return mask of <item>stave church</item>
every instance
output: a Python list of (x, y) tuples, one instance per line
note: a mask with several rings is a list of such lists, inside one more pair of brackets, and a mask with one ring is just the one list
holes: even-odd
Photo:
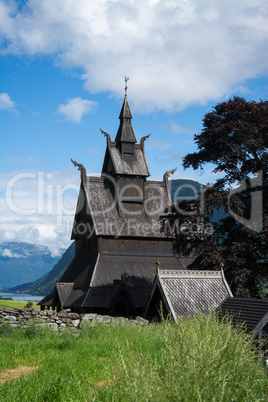
[[(192, 260), (174, 254), (172, 239), (166, 237), (161, 228), (160, 217), (171, 204), (168, 182), (168, 178), (175, 170), (164, 173), (162, 181), (149, 181), (150, 172), (145, 153), (145, 142), (150, 136), (142, 137), (138, 144), (132, 125), (132, 116), (127, 95), (127, 88), (125, 88), (125, 94), (119, 118), (119, 127), (113, 142), (109, 134), (101, 130), (106, 138), (106, 148), (101, 177), (87, 177), (86, 170), (82, 164), (72, 161), (80, 170), (81, 182), (71, 239), (75, 240), (75, 256), (64, 273), (56, 283), (54, 290), (38, 303), (42, 309), (49, 308), (60, 310), (67, 309), (80, 313), (95, 313), (129, 317), (141, 315), (146, 311), (157, 311), (151, 302), (155, 300), (155, 307), (161, 301), (166, 306), (167, 314), (172, 308), (172, 300), (167, 300), (168, 296), (161, 279), (156, 289), (155, 281), (159, 274), (159, 269), (168, 271), (178, 280), (183, 279), (183, 272), (189, 274), (187, 267)], [(208, 276), (213, 283), (219, 283), (216, 292), (220, 291), (220, 296), (215, 294), (215, 286), (211, 291), (207, 280), (205, 290), (200, 290), (198, 310), (204, 301), (207, 306), (207, 293), (213, 293), (211, 304), (217, 306), (231, 293), (222, 276)], [(191, 275), (192, 283), (183, 288), (191, 301), (191, 293), (196, 293), (195, 281), (196, 275)], [(177, 290), (175, 278), (170, 286)], [(178, 287), (182, 299), (182, 290)], [(154, 292), (159, 288), (158, 293)]]

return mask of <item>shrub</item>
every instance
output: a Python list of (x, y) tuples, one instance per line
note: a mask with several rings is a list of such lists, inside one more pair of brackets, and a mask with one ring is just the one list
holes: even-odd
[(25, 306), (25, 308), (29, 309), (33, 307), (33, 302), (30, 301), (29, 300)]

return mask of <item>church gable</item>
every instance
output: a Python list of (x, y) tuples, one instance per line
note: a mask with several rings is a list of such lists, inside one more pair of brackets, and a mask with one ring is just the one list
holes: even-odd
[(132, 150), (128, 152), (122, 154), (120, 150), (115, 143), (112, 143), (110, 149), (110, 157), (114, 170), (115, 174), (120, 175), (125, 175), (125, 174), (133, 176), (141, 176), (146, 177), (150, 176), (150, 174), (145, 154), (143, 150), (139, 144), (135, 144)]
[[(151, 315), (156, 313), (155, 308), (156, 305), (161, 306), (166, 311), (171, 314), (176, 323), (181, 316), (192, 316), (197, 314), (198, 312), (207, 313), (212, 309), (217, 309), (226, 298), (232, 296), (232, 294), (222, 271), (217, 271), (179, 270), (174, 271), (170, 270), (158, 270), (156, 277), (144, 310), (144, 315), (151, 319), (155, 317)], [(159, 317), (161, 313), (158, 309), (157, 316)]]
[(130, 181), (127, 187), (125, 177), (121, 177), (116, 181), (112, 178), (91, 178), (87, 177), (85, 188), (85, 205), (84, 210), (88, 210), (87, 216), (84, 215), (82, 207), (82, 213), (77, 212), (72, 237), (77, 239), (80, 233), (88, 236), (92, 236), (92, 234), (119, 237), (117, 236), (138, 237), (164, 237), (161, 228), (159, 217), (164, 210), (169, 204), (169, 199), (168, 190), (163, 182), (138, 182)]

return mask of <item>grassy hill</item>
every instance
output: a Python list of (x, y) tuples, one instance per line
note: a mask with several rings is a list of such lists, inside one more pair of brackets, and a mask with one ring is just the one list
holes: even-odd
[[(15, 300), (3, 298), (0, 297), (0, 309), (9, 308), (26, 308), (26, 306), (28, 303), (28, 301), (26, 300)], [(32, 302), (31, 307), (37, 310), (40, 310), (40, 306), (37, 306), (37, 302)]]

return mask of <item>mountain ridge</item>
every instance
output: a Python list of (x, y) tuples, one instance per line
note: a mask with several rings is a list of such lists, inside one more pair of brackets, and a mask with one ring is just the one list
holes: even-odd
[(65, 270), (73, 258), (75, 254), (75, 242), (73, 242), (66, 250), (58, 261), (53, 267), (53, 268), (40, 278), (34, 282), (14, 287), (7, 290), (10, 292), (16, 292), (34, 295), (45, 295), (51, 292), (55, 286), (56, 280), (58, 280)]
[(0, 244), (0, 288), (3, 289), (14, 286), (23, 285), (23, 284), (33, 282), (51, 270), (54, 265), (58, 261), (59, 257), (52, 255), (48, 247), (41, 245), (37, 245), (24, 242), (4, 242)]

